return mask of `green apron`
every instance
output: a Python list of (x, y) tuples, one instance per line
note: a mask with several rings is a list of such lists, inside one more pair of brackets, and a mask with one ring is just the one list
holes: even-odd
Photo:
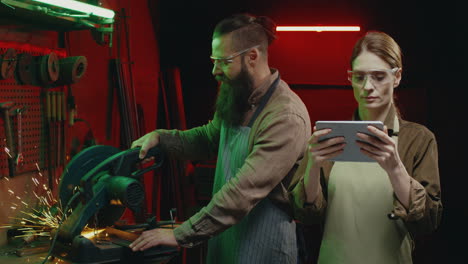
[[(272, 203), (269, 199), (265, 198), (261, 201), (237, 224), (209, 240), (208, 244), (207, 263), (212, 264), (236, 264), (263, 263), (267, 264), (278, 263), (297, 263), (297, 252), (295, 228), (295, 223), (290, 216)], [(248, 140), (252, 124), (263, 109), (276, 88), (280, 80), (278, 76), (262, 99), (247, 127), (228, 127), (223, 124), (221, 128), (219, 151), (213, 190), (213, 194), (219, 191), (223, 185), (236, 175), (238, 169), (242, 167), (248, 154)]]
[[(340, 263), (353, 264), (393, 264), (412, 263), (411, 256), (411, 239), (402, 219), (394, 220), (389, 219), (388, 214), (393, 210), (393, 189), (387, 174), (377, 163), (355, 162), (335, 162), (331, 171), (328, 184), (328, 204), (326, 214), (325, 228), (319, 255), (319, 264), (336, 264)], [(398, 120), (395, 116), (394, 131), (396, 135), (399, 130)], [(394, 141), (398, 144), (398, 138), (393, 136)]]

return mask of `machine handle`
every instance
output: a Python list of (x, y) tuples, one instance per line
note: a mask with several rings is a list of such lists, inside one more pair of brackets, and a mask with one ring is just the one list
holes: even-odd
[[(157, 147), (150, 148), (147, 153), (144, 159), (152, 157), (163, 156), (162, 151), (160, 148), (161, 147), (155, 146)], [(139, 153), (141, 148), (137, 146), (138, 152)]]
[[(162, 164), (164, 160), (164, 156), (162, 150), (158, 147), (157, 146), (148, 150), (147, 154), (146, 155), (143, 159), (143, 160), (151, 157), (155, 157), (154, 164), (146, 168), (137, 171), (132, 174), (132, 177), (136, 178), (150, 171), (160, 167)], [(141, 147), (134, 148), (137, 152), (137, 157), (138, 157)]]
[(140, 147), (130, 149), (126, 151), (119, 153), (112, 167), (113, 175), (120, 175), (122, 176), (127, 175), (131, 175), (129, 176), (135, 178), (145, 173), (155, 169), (161, 166), (164, 160), (164, 156), (162, 150), (158, 147), (154, 147), (148, 150), (147, 154), (145, 158), (155, 157), (155, 161), (153, 165), (150, 166), (132, 173), (132, 167), (141, 161), (139, 158)]
[(155, 158), (155, 163), (160, 165), (158, 167), (161, 165), (164, 157), (163, 152), (160, 148), (161, 147), (155, 146), (157, 147), (150, 148), (147, 152), (146, 156), (142, 159), (139, 159), (139, 155), (141, 148), (142, 147), (137, 147), (129, 150), (129, 156), (131, 156), (132, 162), (136, 162), (136, 163), (148, 158), (153, 157)]

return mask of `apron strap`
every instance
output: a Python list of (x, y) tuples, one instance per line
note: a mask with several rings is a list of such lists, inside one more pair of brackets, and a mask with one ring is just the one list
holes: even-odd
[(264, 108), (272, 95), (276, 89), (278, 84), (280, 80), (280, 76), (278, 73), (278, 76), (274, 82), (271, 85), (266, 93), (262, 98), (260, 102), (258, 107), (250, 120), (247, 126), (250, 127), (251, 127), (258, 116)]

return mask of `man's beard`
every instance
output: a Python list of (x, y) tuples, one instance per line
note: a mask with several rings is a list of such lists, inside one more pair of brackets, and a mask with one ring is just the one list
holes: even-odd
[(242, 63), (241, 70), (237, 77), (230, 80), (223, 76), (216, 102), (216, 111), (220, 119), (225, 122), (226, 125), (231, 126), (239, 126), (242, 124), (244, 117), (250, 106), (248, 100), (253, 90), (253, 82), (252, 78), (247, 71), (244, 65), (244, 61), (242, 58)]

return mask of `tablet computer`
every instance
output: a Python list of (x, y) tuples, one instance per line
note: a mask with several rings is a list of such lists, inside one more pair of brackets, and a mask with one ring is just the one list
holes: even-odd
[(345, 138), (346, 145), (343, 152), (338, 156), (330, 160), (337, 161), (362, 162), (376, 162), (376, 161), (368, 157), (360, 152), (360, 147), (356, 144), (356, 140), (361, 140), (356, 136), (357, 132), (361, 132), (373, 136), (368, 130), (367, 127), (368, 125), (372, 125), (382, 130), (384, 126), (381, 121), (316, 121), (316, 130), (329, 128), (333, 130), (331, 133), (325, 136), (320, 137), (320, 142), (329, 138), (344, 136)]

